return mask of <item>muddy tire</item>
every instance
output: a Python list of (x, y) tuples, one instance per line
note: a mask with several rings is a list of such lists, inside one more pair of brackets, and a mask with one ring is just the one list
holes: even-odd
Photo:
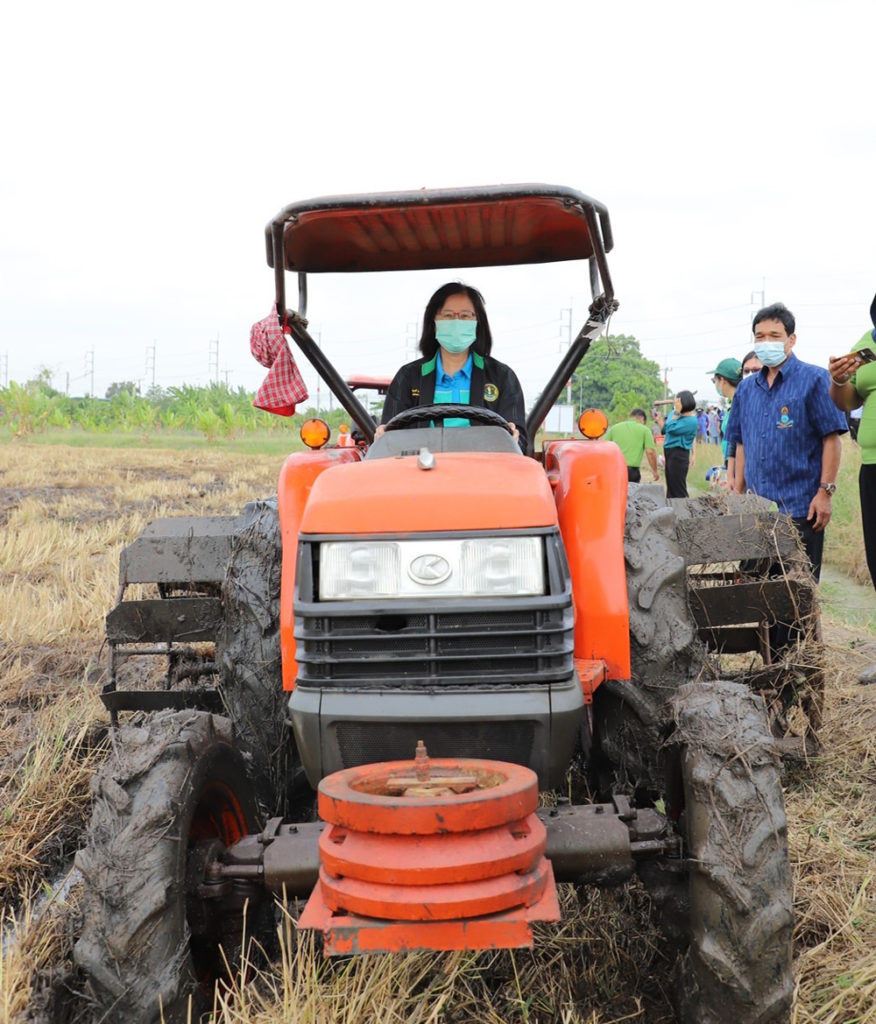
[(250, 777), (266, 812), (271, 815), (282, 812), (294, 740), (284, 723), (285, 694), (282, 685), (279, 615), (282, 554), (277, 504), (276, 498), (247, 504), (245, 511), (246, 523), (235, 540), (223, 588), (225, 620), (220, 640), (221, 688), (224, 704), (234, 726), (236, 743), (247, 759)]
[(679, 686), (699, 673), (704, 656), (688, 601), (686, 565), (677, 540), (675, 513), (659, 485), (630, 486), (624, 530), (624, 546), (630, 622), (631, 682), (605, 682), (596, 692), (594, 703), (599, 791), (661, 790), (665, 774), (659, 751), (672, 722), (671, 700)]
[(681, 1024), (785, 1024), (789, 1020), (793, 988), (791, 963), (792, 887), (779, 763), (761, 700), (740, 683), (692, 683), (681, 688), (674, 702), (677, 728), (672, 740), (683, 806), (679, 819), (688, 870), (689, 944), (680, 961), (677, 1013)]
[[(214, 934), (193, 934), (188, 920), (194, 908), (187, 901), (187, 871), (191, 866), (196, 844), (215, 838), (225, 845), (258, 830), (255, 799), (239, 754), (231, 747), (231, 725), (226, 719), (199, 711), (163, 712), (117, 731), (112, 756), (93, 782), (94, 808), (85, 848), (77, 854), (76, 863), (83, 876), (82, 931), (73, 951), (76, 963), (84, 970), (100, 1020), (184, 1023), (191, 999), (192, 1021), (210, 1000), (213, 981), (223, 973), (222, 947), (231, 964), (239, 951), (242, 914), (224, 918)], [(246, 920), (252, 921), (255, 914), (252, 902)]]

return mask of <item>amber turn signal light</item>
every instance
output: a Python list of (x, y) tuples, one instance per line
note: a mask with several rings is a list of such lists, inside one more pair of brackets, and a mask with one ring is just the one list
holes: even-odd
[(325, 446), (329, 439), (330, 435), (330, 427), (321, 419), (313, 418), (304, 422), (300, 431), (300, 435), (301, 439), (306, 446), (312, 449), (317, 449)]
[(602, 436), (608, 430), (608, 421), (606, 416), (601, 410), (593, 409), (589, 409), (582, 412), (578, 420), (578, 428), (582, 435), (589, 439), (596, 439)]

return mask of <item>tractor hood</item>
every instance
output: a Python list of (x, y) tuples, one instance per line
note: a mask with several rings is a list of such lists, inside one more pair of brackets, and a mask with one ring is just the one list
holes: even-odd
[(377, 459), (333, 467), (320, 474), (314, 483), (300, 526), (301, 534), (367, 534), (514, 529), (556, 526), (557, 516), (552, 491), (541, 466), (533, 460), (516, 454), (476, 452), (435, 453), (433, 469), (421, 469), (416, 456)]

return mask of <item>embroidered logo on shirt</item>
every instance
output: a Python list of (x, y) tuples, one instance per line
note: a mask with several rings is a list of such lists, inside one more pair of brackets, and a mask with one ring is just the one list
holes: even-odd
[(419, 388), (412, 387), (410, 390), (410, 394), (411, 398), (420, 398), (420, 392)]
[(495, 402), (499, 396), (499, 389), (495, 384), (491, 383), (485, 384), (483, 396), (485, 401), (490, 402)]
[(776, 425), (780, 429), (788, 428), (793, 426), (793, 421), (790, 417), (788, 407), (783, 406), (781, 412), (780, 418)]

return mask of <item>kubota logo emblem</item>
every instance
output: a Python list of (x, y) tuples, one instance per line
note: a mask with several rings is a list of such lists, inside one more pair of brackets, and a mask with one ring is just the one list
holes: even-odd
[(420, 555), (412, 561), (408, 568), (408, 574), (413, 581), (426, 585), (434, 585), (442, 582), (450, 576), (451, 567), (448, 561), (439, 555)]

